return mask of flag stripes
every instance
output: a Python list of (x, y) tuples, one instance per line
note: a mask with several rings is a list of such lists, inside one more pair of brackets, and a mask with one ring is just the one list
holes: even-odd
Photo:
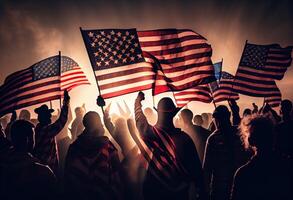
[[(155, 63), (158, 67), (159, 66), (164, 78), (168, 84), (168, 87), (173, 91), (187, 89), (200, 84), (209, 82), (214, 79), (214, 69), (210, 58), (212, 54), (212, 50), (210, 45), (206, 43), (206, 39), (193, 31), (189, 30), (167, 29), (163, 29), (161, 30), (138, 31), (138, 35), (140, 44), (145, 60), (150, 63)], [(159, 63), (157, 64), (154, 60), (155, 60)]]
[(48, 58), (41, 61), (24, 70), (21, 70), (10, 75), (5, 79), (4, 84), (0, 88), (0, 94), (1, 98), (0, 107), (0, 115), (3, 115), (13, 111), (19, 109), (33, 105), (61, 98), (64, 89), (70, 90), (75, 87), (84, 84), (89, 84), (89, 83), (81, 69), (78, 65), (74, 66), (67, 62), (77, 63), (70, 58), (61, 56), (61, 59), (64, 59), (64, 63), (61, 67), (62, 75), (60, 76), (59, 56), (54, 56), (49, 58)]
[(279, 44), (263, 45), (258, 45), (246, 43), (235, 78), (233, 85), (233, 90), (242, 94), (259, 97), (274, 97), (275, 94), (279, 92), (279, 90), (276, 85), (274, 80), (281, 80), (283, 77), (287, 69), (291, 64), (292, 59), (291, 56), (292, 47), (288, 47), (282, 48)]

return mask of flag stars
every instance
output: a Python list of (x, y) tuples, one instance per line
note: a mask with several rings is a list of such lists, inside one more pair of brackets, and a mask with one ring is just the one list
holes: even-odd
[(127, 61), (127, 58), (123, 58), (122, 61), (124, 63), (128, 62)]
[(95, 47), (95, 43), (94, 42), (90, 44), (92, 45), (90, 46)]
[(112, 35), (116, 34), (115, 33), (113, 30), (109, 33)]
[(129, 35), (129, 31), (127, 31), (125, 33), (127, 37)]
[(109, 61), (105, 61), (105, 64), (106, 66), (109, 65)]
[(134, 61), (136, 59), (134, 58), (136, 57), (132, 56), (130, 57), (131, 61)]
[(99, 32), (101, 33), (101, 35), (105, 36), (105, 32), (103, 31)]
[(101, 66), (101, 62), (96, 62), (97, 67), (98, 66)]
[(94, 33), (93, 32), (89, 32), (88, 35), (89, 37), (93, 37), (94, 35)]
[(95, 52), (94, 54), (96, 58), (97, 57), (99, 56), (99, 52)]
[(117, 35), (119, 37), (121, 37), (122, 33), (120, 32), (118, 32)]
[(142, 56), (141, 54), (137, 54), (137, 56), (139, 59), (143, 57)]

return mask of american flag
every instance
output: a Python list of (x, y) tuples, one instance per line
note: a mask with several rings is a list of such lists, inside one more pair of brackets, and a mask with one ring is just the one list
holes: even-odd
[[(170, 90), (174, 91), (188, 88), (208, 82), (214, 78), (214, 74), (210, 58), (213, 50), (203, 37), (193, 31), (187, 30), (168, 29), (147, 31), (136, 31), (136, 29), (105, 29), (101, 30), (81, 30), (87, 48), (92, 66), (93, 66), (101, 94), (105, 98), (110, 98), (134, 92), (153, 88), (155, 83), (156, 75), (157, 71), (160, 70), (162, 78), (166, 81), (168, 85), (163, 85), (163, 90), (155, 90), (161, 93)], [(159, 83), (155, 84), (160, 87)]]
[(218, 87), (212, 91), (213, 93), (213, 98), (215, 103), (222, 102), (220, 101), (225, 101), (231, 99), (238, 100), (239, 98), (239, 94), (233, 91), (233, 86), (234, 76), (227, 72), (223, 71), (221, 73), (221, 77), (219, 81)]
[(276, 92), (272, 93), (271, 96), (267, 97), (264, 98), (264, 101), (270, 105), (272, 107), (278, 107), (280, 104), (282, 100), (282, 98), (281, 93), (276, 84), (275, 82)]
[[(173, 91), (179, 91), (199, 85), (208, 83), (215, 80), (213, 65), (211, 59), (212, 53), (212, 49), (205, 38), (192, 30), (184, 29), (161, 29), (159, 30), (138, 31), (139, 40), (145, 60), (151, 63), (157, 62), (156, 66), (159, 66), (164, 78), (168, 84), (168, 87)], [(161, 84), (157, 84), (158, 87)], [(162, 89), (160, 92), (164, 92)]]
[(274, 96), (279, 90), (275, 84), (275, 79), (280, 80), (282, 79), (287, 69), (291, 64), (291, 55), (292, 47), (287, 47), (283, 48), (276, 44), (268, 45), (258, 45), (246, 43), (241, 59), (239, 67), (236, 74), (233, 88), (236, 92), (251, 96), (262, 97), (267, 97)]
[(1, 98), (0, 107), (0, 115), (3, 115), (15, 110), (37, 104), (61, 98), (62, 90), (66, 89), (70, 90), (75, 87), (79, 85), (85, 84), (89, 84), (80, 67), (71, 58), (64, 56), (61, 57), (61, 70), (62, 74), (60, 77), (60, 56), (54, 56), (43, 60), (37, 63), (26, 69), (18, 71), (10, 75), (5, 79), (4, 84), (0, 88), (0, 94)]

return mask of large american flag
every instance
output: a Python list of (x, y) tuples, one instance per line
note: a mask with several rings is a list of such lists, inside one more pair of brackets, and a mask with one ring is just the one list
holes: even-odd
[(146, 31), (136, 31), (136, 29), (104, 29), (102, 30), (81, 30), (87, 48), (92, 66), (93, 66), (101, 94), (105, 98), (110, 98), (138, 91), (154, 88), (155, 80), (158, 76), (156, 74), (160, 71), (162, 77), (168, 85), (160, 85), (160, 82), (155, 84), (159, 87), (163, 86), (163, 90), (156, 90), (160, 93), (165, 92), (171, 89), (173, 91), (185, 89), (208, 82), (215, 77), (210, 59), (212, 52), (211, 46), (206, 43), (206, 39), (191, 30), (184, 30), (170, 29)]
[(220, 101), (225, 101), (231, 99), (238, 100), (239, 98), (239, 94), (233, 91), (233, 86), (234, 76), (227, 72), (223, 71), (221, 73), (220, 81), (219, 79), (218, 87), (213, 90), (213, 99), (215, 103), (222, 102)]
[[(18, 71), (10, 75), (5, 79), (4, 84), (0, 88), (0, 94), (1, 98), (0, 107), (0, 115), (6, 114), (12, 111), (33, 105), (61, 98), (64, 89), (70, 90), (79, 85), (90, 84), (81, 69), (77, 64), (77, 63), (70, 58), (62, 55), (60, 62), (60, 55), (56, 56), (50, 57), (39, 62), (26, 69)], [(61, 69), (59, 68), (61, 63)]]
[(235, 78), (233, 89), (237, 92), (243, 94), (251, 96), (262, 97), (270, 97), (279, 92), (279, 90), (276, 86), (275, 79), (280, 80), (282, 79), (287, 69), (291, 64), (292, 59), (291, 56), (292, 47), (287, 47), (283, 48), (276, 44), (268, 45), (260, 45), (246, 43), (241, 59)]

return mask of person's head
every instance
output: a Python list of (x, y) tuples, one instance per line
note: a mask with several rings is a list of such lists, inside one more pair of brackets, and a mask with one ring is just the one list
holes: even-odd
[(243, 117), (250, 116), (252, 113), (251, 109), (247, 108), (243, 111)]
[(192, 111), (188, 109), (183, 109), (180, 113), (180, 117), (182, 120), (184, 124), (190, 124), (192, 123), (193, 115)]
[(290, 100), (286, 99), (287, 100), (282, 100), (281, 105), (281, 114), (284, 116), (290, 116), (292, 111), (292, 102)]
[(250, 119), (246, 125), (246, 129), (248, 140), (249, 145), (256, 148), (258, 152), (263, 151), (272, 150), (273, 146), (273, 132), (274, 126), (272, 121), (270, 118), (262, 116), (255, 116), (250, 118)]
[(105, 130), (104, 129), (101, 119), (98, 113), (93, 111), (90, 111), (86, 113), (83, 119), (83, 124), (85, 128), (86, 132), (94, 133), (97, 135), (95, 136), (100, 136), (104, 135)]
[(172, 123), (173, 125), (173, 119), (174, 117), (180, 109), (176, 107), (171, 98), (165, 97), (161, 99), (160, 100), (157, 107), (158, 115), (158, 123), (162, 125), (167, 125), (167, 123)]
[(45, 105), (43, 105), (39, 107), (34, 110), (37, 115), (38, 113), (38, 121), (42, 124), (50, 124), (51, 122), (52, 113), (54, 112), (54, 109), (49, 109), (47, 105), (43, 104)]
[(203, 125), (203, 119), (201, 115), (195, 115), (193, 119), (193, 123), (196, 125), (201, 126)]
[(207, 113), (203, 113), (201, 114), (203, 121), (203, 125), (206, 126), (208, 125), (209, 121), (209, 117)]
[(215, 121), (215, 123), (218, 129), (221, 128), (226, 127), (231, 125), (230, 118), (231, 115), (230, 112), (226, 106), (222, 105), (218, 106), (217, 106), (213, 113), (213, 115), (212, 115)]
[(23, 120), (30, 121), (31, 117), (31, 115), (29, 111), (25, 109), (21, 110), (19, 115), (19, 119)]
[(10, 130), (11, 134), (11, 141), (15, 149), (15, 150), (25, 152), (31, 152), (34, 146), (34, 129), (33, 131), (34, 126), (33, 124), (25, 120), (16, 120), (12, 125)]
[(74, 111), (75, 111), (76, 118), (82, 118), (84, 115), (84, 109), (81, 107), (76, 107)]

